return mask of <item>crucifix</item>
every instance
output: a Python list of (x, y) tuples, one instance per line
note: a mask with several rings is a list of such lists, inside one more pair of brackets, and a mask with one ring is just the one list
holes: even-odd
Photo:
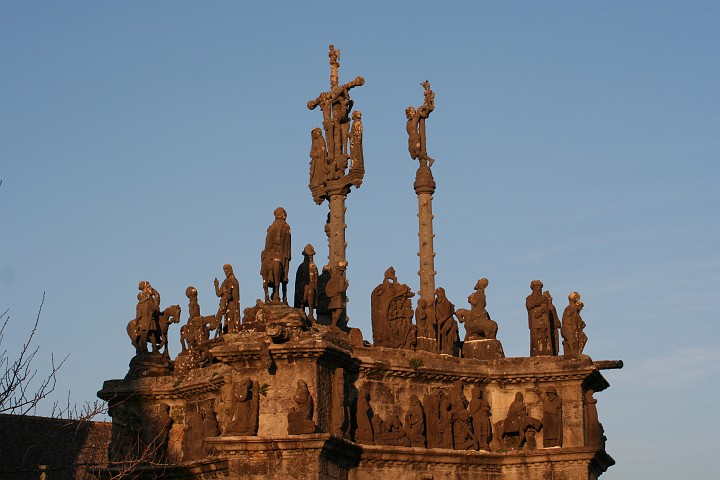
[(323, 117), (322, 129), (317, 127), (311, 131), (310, 170), (310, 189), (314, 200), (318, 205), (328, 200), (330, 210), (326, 227), (329, 246), (329, 263), (332, 268), (346, 261), (345, 220), (345, 200), (352, 186), (359, 188), (364, 177), (364, 163), (362, 147), (362, 127), (361, 112), (356, 110), (351, 113), (354, 103), (349, 94), (352, 88), (363, 85), (365, 81), (361, 75), (347, 84), (339, 84), (340, 51), (331, 44), (329, 48), (330, 80), (330, 90), (319, 94), (316, 99), (308, 101), (307, 105), (310, 110), (320, 107)]

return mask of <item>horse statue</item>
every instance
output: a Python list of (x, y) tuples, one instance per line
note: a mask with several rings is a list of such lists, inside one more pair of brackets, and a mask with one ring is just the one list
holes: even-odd
[[(263, 279), (263, 286), (265, 297), (265, 304), (271, 301), (276, 302), (280, 301), (279, 289), (282, 285), (283, 297), (283, 302), (287, 302), (287, 284), (283, 282), (284, 274), (283, 267), (283, 263), (280, 259), (274, 258), (263, 250), (261, 257), (261, 275)], [(272, 289), (272, 296), (269, 295), (269, 288)]]
[(142, 329), (140, 324), (141, 320), (137, 318), (130, 320), (127, 326), (127, 333), (136, 349), (136, 354), (147, 353), (147, 342), (151, 343), (152, 347), (152, 352), (158, 352), (164, 347), (163, 355), (169, 358), (167, 335), (170, 323), (179, 323), (181, 311), (180, 305), (173, 305), (160, 312), (154, 312), (160, 315), (153, 315), (153, 325), (146, 332)]
[(496, 339), (498, 328), (497, 323), (491, 319), (487, 313), (480, 315), (467, 309), (457, 309), (456, 314), (460, 322), (465, 324), (466, 336), (464, 341), (483, 339)]

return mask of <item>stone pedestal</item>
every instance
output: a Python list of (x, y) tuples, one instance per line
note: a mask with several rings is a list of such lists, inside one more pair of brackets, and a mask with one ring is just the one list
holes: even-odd
[(469, 358), (481, 360), (493, 360), (505, 357), (501, 342), (495, 339), (478, 339), (476, 340), (467, 340), (463, 343), (462, 350), (462, 354), (464, 358)]
[[(594, 436), (596, 409), (589, 413), (592, 395), (608, 387), (597, 366), (619, 363), (595, 362), (583, 355), (568, 357), (496, 358), (503, 350), (498, 340), (466, 342), (466, 352), (486, 359), (452, 357), (424, 351), (359, 346), (348, 334), (328, 326), (306, 324), (300, 312), (285, 306), (258, 306), (238, 333), (227, 334), (203, 346), (212, 360), (174, 375), (168, 361), (158, 354), (135, 357), (126, 379), (107, 381), (98, 395), (108, 401), (114, 422), (111, 451), (132, 453), (130, 457), (98, 473), (103, 478), (132, 469), (132, 478), (156, 478), (231, 479), (375, 479), (388, 476), (406, 479), (447, 478), (460, 479), (534, 479), (594, 480), (614, 462)], [(515, 396), (522, 392), (529, 417), (543, 419), (545, 392), (552, 387), (562, 401), (562, 447), (543, 448), (543, 429), (539, 428), (534, 439), (514, 449), (494, 440), (489, 451), (378, 445), (400, 430), (378, 432), (380, 436), (361, 447), (353, 441), (358, 439), (359, 397), (368, 398), (363, 407), (374, 412), (373, 428), (405, 421), (413, 397), (426, 404), (429, 396), (442, 390), (451, 395), (458, 384), (467, 406), (473, 388), (479, 387), (490, 407), (493, 426), (507, 417)], [(258, 402), (256, 436), (218, 435), (220, 397), (231, 384), (252, 381), (252, 390)], [(288, 414), (292, 409), (299, 379), (305, 382), (314, 402), (314, 435), (288, 427)], [(157, 460), (142, 457), (145, 445), (133, 445), (132, 438), (164, 442), (162, 468)], [(193, 442), (184, 441), (190, 428), (200, 437), (204, 450), (186, 451)], [(148, 436), (148, 425), (160, 433)], [(275, 329), (282, 328), (285, 334), (280, 336)]]

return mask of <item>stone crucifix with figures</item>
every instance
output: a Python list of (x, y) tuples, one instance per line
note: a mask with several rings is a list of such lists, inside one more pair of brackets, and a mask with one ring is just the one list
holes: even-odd
[(335, 266), (346, 261), (345, 220), (345, 200), (352, 186), (359, 188), (364, 177), (364, 163), (362, 145), (363, 128), (360, 111), (352, 111), (354, 102), (350, 98), (350, 90), (365, 83), (364, 77), (359, 76), (347, 84), (339, 84), (339, 69), (340, 51), (329, 45), (330, 79), (330, 90), (319, 94), (317, 98), (306, 103), (310, 111), (320, 107), (323, 117), (322, 128), (316, 128), (311, 131), (310, 170), (310, 189), (314, 200), (318, 205), (328, 200), (330, 210), (326, 227), (329, 246), (329, 264)]

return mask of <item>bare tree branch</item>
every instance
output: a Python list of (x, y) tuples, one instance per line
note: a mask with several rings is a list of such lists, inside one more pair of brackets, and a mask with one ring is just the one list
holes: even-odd
[[(69, 355), (56, 365), (52, 353), (50, 363), (50, 372), (40, 380), (36, 381), (38, 371), (33, 364), (40, 347), (33, 347), (33, 341), (37, 331), (46, 293), (43, 292), (41, 303), (32, 329), (23, 344), (17, 357), (13, 361), (9, 358), (7, 349), (3, 349), (0, 355), (0, 413), (17, 414), (24, 415), (35, 411), (39, 402), (48, 396), (54, 391), (57, 379), (56, 375), (67, 359)], [(4, 339), (5, 330), (10, 320), (9, 310), (5, 310), (0, 317), (0, 346)]]

